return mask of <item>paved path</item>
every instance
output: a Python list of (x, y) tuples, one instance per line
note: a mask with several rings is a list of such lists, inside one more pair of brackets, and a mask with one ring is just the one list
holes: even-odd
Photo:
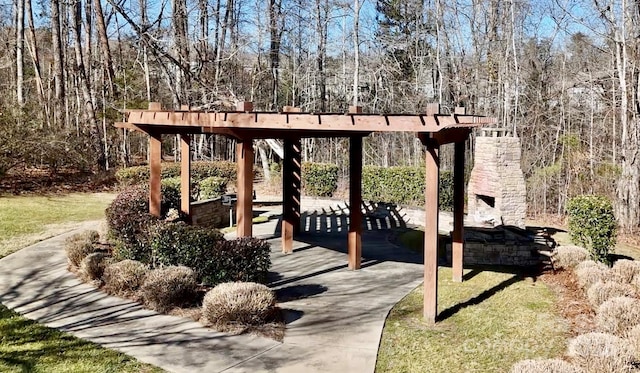
[[(277, 220), (254, 226), (254, 234), (270, 240), (273, 246), (271, 284), (281, 300), (279, 306), (286, 310), (287, 330), (283, 343), (251, 335), (231, 336), (216, 332), (188, 319), (158, 314), (142, 308), (139, 304), (107, 295), (79, 281), (67, 271), (63, 246), (65, 238), (73, 232), (38, 243), (0, 260), (0, 300), (4, 305), (44, 324), (123, 352), (169, 371), (178, 372), (373, 372), (381, 333), (387, 313), (394, 304), (422, 281), (421, 257), (387, 243), (387, 230), (366, 231), (363, 236), (363, 269), (349, 272), (346, 267), (346, 234), (338, 225), (321, 233), (313, 232), (302, 233), (294, 243), (294, 254), (281, 255)], [(80, 230), (95, 228), (98, 222), (84, 224)]]

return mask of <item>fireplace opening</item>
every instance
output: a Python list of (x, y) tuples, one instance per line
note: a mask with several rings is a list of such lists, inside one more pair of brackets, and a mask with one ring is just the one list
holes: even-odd
[(495, 197), (492, 197), (484, 195), (477, 195), (478, 200), (484, 203), (486, 207), (493, 208), (491, 209), (495, 208)]

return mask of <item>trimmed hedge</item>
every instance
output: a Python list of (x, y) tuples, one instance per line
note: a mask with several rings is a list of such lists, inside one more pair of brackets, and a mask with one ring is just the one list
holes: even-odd
[[(401, 166), (395, 167), (365, 166), (363, 169), (363, 178), (362, 185), (363, 199), (367, 200), (400, 204), (403, 205), (424, 205), (425, 174), (423, 167), (415, 167)], [(440, 193), (439, 199), (440, 209), (445, 210), (451, 210), (453, 206), (453, 173), (445, 170), (440, 173), (439, 193)]]
[(320, 197), (331, 197), (337, 189), (338, 183), (338, 176), (339, 168), (336, 164), (323, 163), (303, 162), (301, 167), (302, 187), (306, 195)]
[[(213, 176), (225, 178), (227, 180), (235, 180), (237, 175), (237, 167), (235, 163), (226, 161), (216, 161), (214, 162), (193, 162), (191, 167), (192, 179), (198, 181)], [(149, 166), (137, 166), (119, 169), (116, 173), (116, 178), (121, 185), (136, 185), (148, 182), (150, 175)], [(172, 162), (163, 162), (161, 166), (161, 179), (180, 177), (180, 163)]]
[(609, 249), (615, 245), (617, 225), (612, 203), (607, 197), (592, 195), (582, 195), (570, 199), (567, 205), (567, 209), (569, 221), (569, 230), (572, 241), (577, 244), (588, 249), (593, 260), (609, 264)]
[(226, 192), (228, 180), (222, 177), (215, 176), (211, 176), (201, 180), (198, 184), (199, 198), (201, 200), (206, 200), (216, 198), (222, 196)]
[(266, 241), (250, 238), (246, 238), (229, 241), (224, 240), (221, 233), (213, 229), (190, 226), (182, 223), (164, 223), (155, 225), (151, 231), (150, 244), (152, 250), (153, 266), (159, 266), (180, 265), (192, 268), (202, 282), (208, 285), (215, 285), (222, 282), (239, 281), (245, 281), (262, 282), (266, 280), (266, 276), (271, 263), (269, 255), (270, 246)]

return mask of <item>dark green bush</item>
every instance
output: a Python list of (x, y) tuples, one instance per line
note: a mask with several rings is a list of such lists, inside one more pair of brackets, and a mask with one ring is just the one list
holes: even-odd
[[(235, 163), (226, 161), (218, 161), (214, 162), (193, 162), (191, 166), (192, 180), (197, 182), (208, 177), (215, 176), (225, 178), (227, 181), (236, 179), (237, 171), (237, 167)], [(119, 169), (116, 173), (116, 178), (121, 185), (134, 185), (148, 183), (150, 175), (149, 165), (143, 166), (137, 166)], [(161, 179), (180, 177), (180, 163), (172, 162), (164, 162), (161, 166)]]
[[(411, 167), (405, 166), (393, 167), (365, 166), (363, 169), (363, 176), (362, 185), (363, 199), (367, 200), (394, 203), (405, 205), (415, 205), (420, 206), (424, 205), (425, 174), (423, 167)], [(453, 206), (453, 174), (449, 171), (444, 171), (440, 172), (439, 197), (440, 210), (451, 210)]]
[(252, 239), (240, 239), (232, 241), (226, 241), (218, 231), (207, 228), (195, 227), (180, 223), (164, 223), (153, 226), (151, 237), (151, 245), (153, 252), (153, 262), (154, 266), (181, 265), (193, 268), (201, 281), (209, 285), (214, 285), (221, 282), (238, 281), (264, 281), (270, 265), (270, 248), (268, 243), (262, 240)]
[(173, 177), (169, 178), (163, 179), (161, 181), (162, 205), (164, 215), (170, 209), (180, 209), (181, 197), (181, 181), (180, 177)]
[(199, 200), (204, 200), (211, 199), (219, 197), (225, 193), (227, 188), (227, 182), (228, 180), (222, 177), (213, 176), (202, 179), (198, 184), (199, 196)]
[(569, 221), (569, 229), (571, 238), (573, 242), (588, 249), (593, 260), (609, 264), (609, 260), (608, 255), (611, 247), (615, 246), (617, 225), (611, 201), (607, 197), (592, 195), (583, 195), (571, 198), (567, 204), (567, 210)]
[(145, 183), (149, 181), (150, 173), (149, 166), (135, 166), (133, 167), (129, 167), (118, 169), (115, 174), (116, 180), (122, 185), (128, 186), (129, 185), (135, 185)]
[(236, 163), (227, 161), (215, 161), (213, 162), (193, 162), (191, 169), (193, 180), (198, 181), (202, 180), (208, 177), (220, 177), (226, 179), (227, 182), (236, 180), (237, 176), (237, 167)]
[(119, 194), (109, 206), (106, 210), (106, 217), (109, 230), (109, 235), (115, 242), (115, 256), (120, 259), (129, 259), (149, 262), (151, 253), (148, 240), (148, 230), (152, 223), (158, 220), (153, 215), (149, 214), (149, 203), (148, 188), (141, 186), (132, 186)]
[(320, 163), (304, 162), (302, 165), (302, 187), (306, 195), (321, 197), (330, 197), (337, 190), (338, 176), (339, 169), (337, 165), (325, 163)]

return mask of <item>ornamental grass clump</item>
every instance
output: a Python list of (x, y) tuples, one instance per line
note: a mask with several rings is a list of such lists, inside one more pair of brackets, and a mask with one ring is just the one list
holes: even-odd
[(86, 282), (97, 281), (101, 281), (105, 268), (110, 264), (114, 263), (114, 259), (107, 254), (103, 252), (93, 252), (85, 257), (81, 262), (79, 267), (78, 274), (79, 277)]
[(103, 274), (104, 288), (105, 291), (110, 294), (124, 296), (132, 296), (141, 287), (146, 275), (149, 271), (148, 267), (143, 263), (133, 260), (124, 260), (119, 262), (108, 265), (105, 269)]
[(609, 299), (616, 297), (625, 296), (632, 297), (636, 295), (635, 287), (629, 284), (610, 281), (602, 282), (604, 281), (598, 281), (587, 290), (587, 297), (591, 304), (596, 308)]
[(632, 350), (633, 351), (636, 362), (640, 362), (640, 325), (637, 325), (630, 329), (627, 339), (628, 343)]
[(594, 284), (601, 281), (603, 282), (606, 281), (609, 276), (609, 268), (604, 265), (589, 265), (591, 266), (576, 267), (575, 273), (579, 285), (585, 290), (587, 290)]
[(216, 286), (206, 294), (203, 300), (203, 309), (202, 316), (205, 322), (218, 328), (224, 331), (236, 329), (241, 329), (251, 326), (261, 325), (267, 322), (273, 315), (275, 309), (276, 299), (275, 294), (266, 286), (262, 284), (247, 282), (235, 282), (231, 283), (223, 283)]
[(571, 269), (575, 267), (580, 263), (588, 259), (589, 255), (588, 251), (581, 247), (568, 245), (570, 246), (559, 246), (556, 248), (556, 252), (554, 256), (554, 265), (555, 269)]
[(583, 369), (585, 373), (618, 373), (631, 371), (631, 365), (634, 359), (632, 350), (624, 339), (610, 334), (594, 332), (580, 335), (573, 339), (569, 342), (568, 353), (574, 363)]
[(596, 322), (597, 326), (600, 331), (613, 334), (617, 336), (624, 337), (628, 335), (632, 328), (640, 324), (640, 300), (625, 296), (612, 298), (604, 302), (598, 307), (596, 315)]
[(581, 373), (584, 371), (568, 362), (560, 359), (551, 359), (537, 360), (529, 359), (527, 360), (523, 360), (515, 364), (511, 369), (511, 373)]
[(80, 265), (83, 259), (88, 255), (98, 250), (96, 246), (99, 240), (99, 235), (97, 231), (88, 231), (82, 233), (76, 234), (70, 237), (66, 240), (65, 250), (70, 269), (77, 269)]
[(615, 262), (612, 267), (611, 272), (612, 280), (622, 283), (627, 284), (631, 284), (635, 281), (633, 280), (640, 275), (640, 262), (632, 260), (624, 259), (620, 259)]
[(187, 304), (194, 298), (197, 289), (196, 274), (192, 269), (184, 266), (169, 266), (162, 268), (154, 269), (147, 274), (140, 289), (141, 296), (143, 301), (146, 306), (159, 312), (167, 312), (175, 307), (179, 307)]

